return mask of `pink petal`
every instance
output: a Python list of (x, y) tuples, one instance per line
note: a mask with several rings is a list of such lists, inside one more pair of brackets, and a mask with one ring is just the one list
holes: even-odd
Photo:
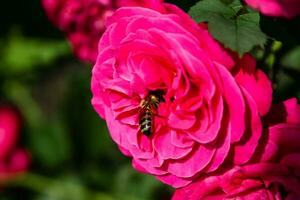
[(121, 146), (118, 146), (121, 152), (125, 155), (129, 157), (132, 157), (132, 154), (126, 149)]
[(278, 104), (272, 105), (272, 107), (270, 111), (266, 117), (266, 122), (269, 124), (288, 123), (289, 124), (300, 124), (300, 106), (297, 102), (297, 100), (296, 98), (292, 98)]
[(294, 169), (294, 174), (295, 172), (296, 176), (300, 177), (300, 153), (292, 153), (294, 154), (290, 154), (284, 157), (280, 162), (281, 163), (289, 167), (289, 168)]
[(222, 124), (222, 126), (218, 135), (218, 137), (215, 145), (216, 151), (209, 165), (206, 169), (207, 172), (211, 172), (215, 170), (223, 163), (227, 156), (229, 152), (230, 148), (230, 137), (231, 135), (227, 133), (231, 133), (230, 124), (228, 124), (228, 120), (224, 117)]
[(191, 146), (195, 143), (186, 133), (178, 131), (171, 130), (171, 141), (172, 145), (182, 148), (192, 147)]
[[(200, 128), (197, 126), (193, 128), (197, 128), (198, 129), (194, 132), (191, 128), (188, 133), (189, 133), (190, 137), (192, 138), (201, 144), (205, 144), (211, 142), (216, 139), (220, 131), (221, 123), (222, 118), (224, 118), (223, 108), (224, 109), (223, 101), (222, 97), (216, 96), (212, 101), (210, 105), (207, 105), (207, 110), (208, 108), (211, 113), (210, 114), (212, 119), (204, 119), (208, 121), (209, 121), (208, 127), (204, 129), (202, 128), (205, 127), (201, 123), (199, 124)], [(203, 123), (204, 121), (202, 118), (201, 122)], [(208, 116), (205, 117), (208, 118)]]
[(31, 160), (30, 155), (26, 150), (22, 149), (18, 149), (14, 151), (11, 156), (10, 161), (8, 168), (9, 168), (9, 171), (14, 172), (26, 171), (28, 168)]
[(167, 166), (167, 171), (176, 176), (184, 178), (188, 178), (194, 176), (194, 175), (202, 170), (210, 163), (215, 151), (215, 149), (210, 146), (206, 145), (197, 145), (199, 146), (194, 146), (194, 148), (192, 152), (187, 156), (179, 160), (172, 160), (168, 161)]
[(187, 185), (193, 181), (190, 179), (186, 179), (178, 177), (174, 175), (167, 173), (169, 174), (159, 175), (161, 176), (156, 176), (156, 178), (166, 184), (170, 185), (175, 188), (178, 188), (183, 187)]
[(149, 164), (150, 165), (156, 168), (160, 168), (164, 166), (162, 166), (164, 163), (164, 159), (156, 153), (154, 157), (147, 160), (147, 161)]
[[(130, 133), (134, 134), (136, 132), (135, 129), (131, 128), (130, 126), (121, 124), (119, 121), (115, 120), (110, 110), (106, 108), (106, 112), (105, 113), (107, 118), (106, 120), (109, 131), (110, 129), (110, 134), (113, 140), (119, 145), (127, 149), (129, 145), (127, 138), (125, 133)], [(119, 128), (114, 128), (117, 127)]]
[(243, 166), (242, 169), (242, 173), (250, 177), (271, 177), (286, 176), (290, 174), (290, 172), (288, 168), (283, 165), (274, 163), (256, 163), (258, 164), (254, 164)]
[(296, 152), (300, 152), (300, 125), (288, 124), (279, 124), (269, 128), (269, 130), (270, 140), (274, 143), (278, 145), (282, 154), (285, 153), (291, 152), (295, 153)]
[(250, 55), (246, 54), (238, 64), (240, 68), (238, 72), (235, 76), (235, 78), (239, 85), (241, 85), (251, 96), (256, 103), (260, 114), (264, 115), (269, 111), (272, 101), (272, 87), (271, 82), (265, 73), (260, 70), (255, 69), (256, 64), (255, 60)]
[(173, 160), (179, 159), (185, 156), (191, 152), (193, 148), (194, 147), (183, 148), (177, 147), (171, 144), (171, 132), (166, 130), (163, 130), (159, 132), (154, 136), (154, 142), (153, 140), (154, 146), (154, 148), (158, 154), (158, 156), (165, 160), (170, 159), (175, 159)]
[(143, 149), (140, 148), (137, 133), (138, 135), (138, 128), (120, 123), (120, 121), (115, 119), (112, 114), (112, 112), (108, 109), (106, 109), (106, 115), (107, 119), (106, 120), (109, 131), (112, 138), (118, 145), (125, 149), (129, 151), (132, 156), (136, 158), (142, 158), (144, 159), (148, 158), (148, 159), (153, 157), (154, 156), (154, 152), (153, 150), (151, 151)]
[(300, 8), (299, 1), (297, 0), (245, 0), (246, 3), (250, 6), (255, 9), (257, 9), (264, 14), (269, 16), (280, 17), (292, 18), (296, 16), (300, 13)]
[(247, 127), (246, 131), (241, 139), (241, 141), (237, 143), (238, 144), (234, 146), (234, 163), (237, 164), (243, 164), (250, 160), (251, 157), (254, 153), (258, 144), (260, 137), (261, 139), (262, 133), (262, 126), (258, 112), (254, 101), (247, 91), (242, 88), (243, 90), (246, 102), (248, 105), (248, 109), (246, 114)]
[(297, 102), (297, 100), (296, 98), (292, 98), (288, 100), (287, 100), (284, 102), (283, 102), (286, 112), (286, 117), (287, 115), (286, 121), (287, 123), (296, 124), (300, 124), (300, 106)]
[(215, 70), (217, 70), (215, 73), (220, 75), (215, 79), (218, 80), (219, 87), (222, 91), (223, 95), (223, 100), (227, 105), (229, 113), (232, 133), (231, 138), (231, 142), (236, 142), (240, 140), (243, 135), (245, 128), (244, 118), (245, 114), (245, 105), (243, 97), (240, 89), (236, 83), (232, 76), (227, 69), (223, 66), (217, 63), (215, 63)]
[(275, 143), (271, 140), (269, 138), (269, 132), (265, 131), (264, 130), (263, 135), (259, 142), (259, 146), (256, 149), (256, 151), (253, 156), (250, 162), (252, 163), (253, 161), (254, 163), (261, 162), (272, 162), (275, 158), (276, 160), (276, 155), (278, 155), (279, 147), (279, 145)]
[(172, 200), (176, 199), (193, 200), (206, 199), (206, 197), (213, 196), (217, 193), (219, 192), (220, 182), (220, 180), (218, 176), (210, 176), (202, 178), (184, 187), (176, 190), (176, 191), (172, 199)]
[(163, 175), (167, 174), (167, 172), (158, 167), (155, 167), (149, 164), (149, 161), (144, 159), (138, 159), (134, 158), (133, 161), (133, 166), (138, 168), (136, 169), (141, 171), (142, 168), (146, 173), (149, 173), (155, 175)]
[(16, 144), (19, 132), (20, 126), (20, 120), (17, 112), (11, 108), (7, 107), (0, 107), (0, 160), (5, 158), (10, 151), (14, 149)]
[[(255, 188), (257, 189), (249, 190), (249, 191), (245, 193), (241, 193), (241, 194), (235, 196), (236, 198), (244, 200), (275, 200), (275, 199), (271, 193), (268, 189), (261, 188)], [(279, 200), (278, 198), (277, 200)]]
[(175, 114), (174, 112), (170, 113), (170, 114), (168, 118), (168, 125), (172, 128), (182, 130), (186, 130), (190, 128), (194, 125), (196, 121), (196, 117), (192, 114), (186, 114), (182, 112), (178, 111)]
[(175, 92), (176, 90), (176, 97), (179, 98), (186, 96), (189, 91), (190, 91), (191, 84), (186, 74), (180, 70), (179, 69), (176, 75), (173, 80), (172, 88)]

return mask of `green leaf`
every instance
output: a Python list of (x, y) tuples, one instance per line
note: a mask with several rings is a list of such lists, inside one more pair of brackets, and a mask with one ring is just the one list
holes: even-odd
[(288, 52), (288, 53), (284, 55), (281, 61), (281, 64), (286, 67), (292, 68), (296, 70), (300, 71), (300, 46), (298, 46), (296, 47)]
[(190, 8), (189, 12), (188, 12), (191, 17), (197, 22), (209, 21), (210, 17), (214, 15), (219, 15), (226, 16), (230, 17), (234, 15), (234, 11), (229, 7), (223, 3), (218, 0), (203, 0), (205, 1), (200, 1), (195, 5)]
[(259, 16), (257, 13), (249, 13), (238, 16), (235, 20), (229, 20), (222, 16), (218, 15), (213, 16), (211, 19), (213, 22), (209, 24), (209, 29), (213, 36), (227, 47), (238, 52), (241, 55), (245, 53), (250, 51), (255, 45), (263, 46), (266, 40), (265, 35), (261, 32), (257, 23)]
[(208, 27), (210, 32), (213, 36), (216, 39), (220, 42), (226, 47), (238, 52), (241, 55), (245, 53), (250, 51), (254, 46), (263, 46), (266, 41), (266, 36), (261, 30), (259, 26), (259, 22), (260, 18), (258, 13), (243, 7), (239, 1), (235, 1), (228, 5), (225, 4), (218, 0), (204, 0), (199, 2), (194, 6), (190, 9), (189, 13), (196, 22), (208, 22)]
[(0, 70), (6, 73), (22, 73), (33, 69), (42, 65), (46, 65), (50, 64), (54, 61), (59, 57), (70, 54), (70, 48), (66, 41), (55, 40), (55, 41), (49, 39), (45, 40), (37, 38), (26, 38), (17, 31), (12, 31), (7, 41), (3, 45), (1, 60), (2, 64), (0, 67)]

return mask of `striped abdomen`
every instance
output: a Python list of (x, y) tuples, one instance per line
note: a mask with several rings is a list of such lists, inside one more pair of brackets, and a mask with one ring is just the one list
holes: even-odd
[(150, 106), (147, 106), (144, 110), (141, 116), (140, 120), (139, 125), (141, 132), (147, 136), (150, 136), (152, 132), (152, 114), (153, 116)]
[(141, 103), (141, 108), (139, 118), (140, 116), (139, 124), (139, 128), (142, 133), (147, 136), (150, 136), (154, 128), (154, 118), (153, 114), (157, 112), (158, 106), (161, 100), (160, 97), (154, 94), (149, 94)]

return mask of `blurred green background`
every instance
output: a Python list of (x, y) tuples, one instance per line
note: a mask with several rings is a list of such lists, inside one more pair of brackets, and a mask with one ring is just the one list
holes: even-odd
[[(65, 199), (80, 200), (90, 199), (105, 200), (169, 200), (173, 192), (171, 188), (164, 185), (151, 176), (138, 173), (132, 169), (130, 159), (122, 155), (115, 144), (111, 140), (107, 131), (104, 121), (100, 119), (91, 106), (90, 78), (92, 66), (80, 62), (73, 56), (69, 46), (62, 33), (49, 23), (38, 0), (28, 1), (20, 0), (10, 1), (6, 0), (2, 2), (0, 10), (0, 101), (15, 104), (23, 115), (23, 125), (20, 143), (32, 153), (32, 164), (28, 174), (11, 182), (0, 191), (0, 199), (7, 200), (15, 199), (52, 200), (61, 200)], [(270, 36), (265, 49), (257, 48), (252, 52), (259, 60), (259, 66), (266, 71), (274, 83), (275, 90), (274, 95), (276, 102), (295, 96), (300, 97), (300, 33), (299, 18), (289, 22), (262, 17), (262, 30)], [(185, 4), (181, 1), (169, 1), (178, 4), (186, 10), (197, 1), (191, 1)]]

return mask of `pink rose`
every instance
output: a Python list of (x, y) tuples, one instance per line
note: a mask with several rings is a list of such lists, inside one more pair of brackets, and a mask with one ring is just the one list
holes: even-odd
[[(133, 165), (137, 170), (152, 174), (162, 181), (175, 187), (183, 187), (202, 174), (216, 171), (226, 160), (236, 164), (243, 164), (249, 161), (253, 154), (261, 137), (262, 131), (260, 116), (267, 112), (271, 103), (271, 84), (266, 75), (256, 69), (254, 59), (248, 55), (235, 63), (231, 56), (212, 38), (204, 25), (198, 26), (189, 16), (173, 5), (165, 4), (165, 12), (159, 12), (144, 8), (120, 8), (107, 21), (107, 28), (99, 43), (99, 54), (93, 72), (91, 85), (93, 95), (92, 104), (100, 116), (106, 120), (111, 136), (125, 155), (133, 157)], [(154, 105), (150, 110), (152, 124), (150, 129), (143, 124), (149, 116), (141, 105), (149, 102), (149, 96), (159, 100), (156, 110)]]
[(86, 62), (95, 63), (98, 51), (97, 48), (99, 40), (105, 29), (105, 19), (112, 14), (114, 10), (122, 6), (141, 6), (156, 9), (161, 9), (161, 0), (87, 0), (42, 0), (43, 7), (44, 7), (49, 18), (61, 31), (65, 33), (72, 46), (73, 50), (77, 57)]
[(300, 12), (300, 1), (298, 0), (245, 0), (246, 3), (251, 7), (258, 10), (265, 15), (276, 17), (281, 17), (292, 18), (299, 14)]
[(237, 166), (230, 170), (220, 175), (211, 175), (201, 179), (183, 188), (177, 189), (174, 194), (172, 200), (232, 200), (236, 199), (243, 200), (279, 200), (283, 199), (292, 200), (296, 200), (300, 198), (300, 187), (299, 176), (295, 177), (292, 171), (287, 166), (280, 164), (276, 164), (260, 163), (262, 164), (257, 164), (242, 166)]
[(97, 56), (97, 47), (98, 41), (100, 37), (105, 29), (104, 22), (105, 18), (113, 13), (115, 6), (111, 0), (42, 0), (43, 5), (46, 11), (49, 18), (61, 31), (65, 33), (70, 42), (74, 52), (81, 60), (89, 62), (94, 63)]
[(4, 159), (7, 154), (13, 149), (16, 143), (20, 126), (20, 121), (18, 116), (11, 108), (5, 107), (0, 107), (0, 160)]
[(120, 7), (125, 7), (123, 6), (130, 7), (136, 6), (140, 7), (144, 7), (153, 9), (158, 10), (162, 10), (163, 8), (164, 10), (163, 5), (164, 0), (118, 0), (117, 2), (117, 6)]
[(29, 155), (24, 149), (16, 148), (16, 144), (17, 142), (20, 129), (20, 119), (18, 115), (15, 110), (9, 107), (0, 107), (0, 181), (4, 181), (9, 178), (19, 173), (26, 171), (28, 167), (29, 163)]
[(266, 118), (269, 125), (266, 129), (265, 135), (261, 140), (256, 152), (249, 164), (242, 166), (237, 166), (230, 168), (219, 174), (210, 174), (197, 180), (197, 181), (184, 188), (178, 189), (173, 196), (173, 200), (225, 199), (233, 199), (258, 200), (262, 199), (267, 200), (280, 199), (295, 200), (300, 199), (300, 105), (298, 105), (296, 99), (290, 99), (281, 104), (273, 106), (272, 109)]

